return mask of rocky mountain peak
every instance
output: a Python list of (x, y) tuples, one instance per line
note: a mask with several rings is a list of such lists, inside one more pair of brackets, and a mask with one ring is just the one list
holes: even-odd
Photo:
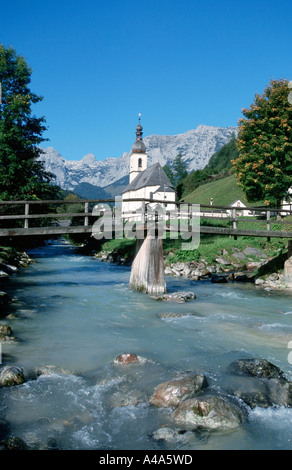
[(92, 165), (96, 164), (97, 161), (95, 157), (92, 153), (90, 153), (86, 154), (81, 160), (81, 163), (85, 165)]
[[(148, 157), (148, 166), (154, 163), (159, 162), (162, 166), (172, 163), (176, 156), (180, 153), (187, 164), (189, 171), (205, 168), (211, 156), (216, 152), (232, 138), (233, 134), (237, 135), (237, 127), (215, 127), (201, 124), (195, 129), (190, 130), (184, 133), (175, 135), (154, 135), (146, 136), (143, 140), (145, 144)], [(78, 161), (72, 161), (65, 160), (57, 150), (52, 147), (43, 149), (44, 152), (40, 159), (44, 161), (45, 169), (56, 176), (56, 183), (63, 189), (72, 190), (82, 183), (86, 183), (103, 188), (113, 183), (123, 177), (129, 174), (129, 170), (130, 154), (124, 151), (119, 158), (108, 158), (99, 162), (91, 152)]]

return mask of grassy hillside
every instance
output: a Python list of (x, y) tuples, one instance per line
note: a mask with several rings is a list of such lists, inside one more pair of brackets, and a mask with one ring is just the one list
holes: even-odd
[(186, 176), (181, 182), (182, 190), (182, 197), (184, 198), (196, 189), (201, 185), (215, 181), (218, 179), (229, 176), (232, 172), (232, 165), (231, 160), (238, 158), (238, 152), (236, 146), (236, 140), (234, 136), (232, 139), (217, 152), (212, 155), (210, 159), (208, 164), (202, 169), (193, 171)]
[[(184, 198), (184, 202), (210, 205), (210, 199), (213, 198), (214, 200), (213, 205), (230, 205), (235, 199), (239, 198), (243, 203), (248, 204), (245, 196), (241, 188), (240, 188), (234, 175), (226, 177), (209, 183), (203, 184), (196, 189), (185, 197)], [(259, 203), (256, 205), (260, 205)]]

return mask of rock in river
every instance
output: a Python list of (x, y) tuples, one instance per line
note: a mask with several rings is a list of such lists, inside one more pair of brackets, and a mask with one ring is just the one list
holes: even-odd
[(131, 353), (122, 353), (116, 357), (114, 361), (115, 363), (124, 364), (138, 363), (145, 362), (145, 359), (135, 354)]
[(152, 299), (163, 301), (172, 301), (182, 303), (196, 298), (196, 295), (192, 292), (187, 292), (181, 291), (183, 292), (176, 292), (168, 294), (164, 294), (157, 296), (151, 296)]
[(241, 407), (234, 402), (220, 396), (205, 395), (200, 397), (183, 400), (173, 413), (173, 418), (180, 426), (184, 426), (187, 429), (192, 429), (198, 427), (209, 430), (231, 431), (240, 426), (246, 418), (246, 413)]
[(153, 395), (150, 400), (151, 404), (155, 405), (159, 407), (174, 407), (178, 406), (180, 402), (184, 399), (192, 397), (199, 391), (204, 388), (208, 385), (207, 381), (204, 375), (197, 374), (195, 375), (191, 375), (185, 378), (171, 381), (164, 382), (156, 387)]
[(231, 374), (227, 388), (227, 392), (236, 396), (245, 402), (249, 407), (254, 408), (258, 406), (263, 408), (267, 408), (275, 405), (292, 407), (292, 383), (287, 380), (282, 370), (265, 359), (240, 359), (234, 362), (228, 367)]
[(230, 364), (229, 368), (230, 372), (235, 373), (241, 375), (248, 375), (260, 378), (286, 379), (282, 370), (270, 362), (265, 359), (259, 358), (251, 358), (249, 359), (240, 359), (235, 361)]
[(22, 368), (14, 366), (7, 366), (0, 369), (0, 386), (4, 387), (5, 386), (10, 386), (19, 385), (25, 382), (25, 380)]
[(13, 335), (13, 333), (11, 327), (7, 325), (0, 325), (0, 342), (5, 341), (15, 341), (16, 339)]

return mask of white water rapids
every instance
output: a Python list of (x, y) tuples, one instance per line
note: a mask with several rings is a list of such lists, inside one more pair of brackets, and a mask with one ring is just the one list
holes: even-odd
[[(55, 373), (28, 380), (22, 385), (0, 389), (0, 416), (8, 422), (12, 434), (21, 438), (34, 449), (48, 448), (71, 449), (141, 449), (269, 449), (292, 450), (292, 409), (284, 407), (256, 408), (249, 411), (248, 421), (237, 430), (229, 433), (188, 433), (173, 441), (164, 442), (153, 440), (153, 432), (164, 426), (172, 426), (171, 411), (149, 405), (149, 399), (158, 383), (179, 377), (188, 372), (205, 374), (211, 387), (218, 391), (229, 381), (226, 369), (231, 362), (240, 358), (260, 357), (268, 360), (282, 369), (287, 377), (292, 381), (292, 369), (288, 359), (289, 343), (292, 339), (292, 294), (267, 290), (243, 283), (214, 284), (208, 281), (191, 281), (180, 278), (167, 278), (168, 291), (193, 291), (197, 299), (182, 304), (156, 301), (145, 295), (128, 288), (130, 268), (102, 262), (96, 259), (78, 254), (72, 246), (58, 241), (28, 252), (37, 262), (13, 276), (10, 286), (14, 301), (10, 306), (10, 316), (0, 319), (1, 324), (10, 325), (19, 342), (2, 344), (3, 365), (17, 365), (23, 367), (28, 376), (37, 369), (46, 365), (53, 365), (58, 368)], [(114, 363), (114, 358), (122, 352), (132, 352), (147, 359), (145, 363), (122, 366)], [(164, 313), (178, 313), (182, 316), (162, 318)]]

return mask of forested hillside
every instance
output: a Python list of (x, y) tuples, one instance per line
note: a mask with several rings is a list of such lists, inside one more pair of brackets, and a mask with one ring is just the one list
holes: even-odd
[(230, 141), (230, 142), (223, 146), (218, 152), (214, 153), (210, 159), (208, 164), (201, 170), (196, 170), (187, 175), (184, 179), (182, 183), (183, 187), (182, 199), (186, 201), (186, 197), (200, 186), (204, 184), (210, 183), (217, 180), (231, 175), (232, 169), (232, 165), (231, 160), (238, 158), (238, 151), (236, 147), (236, 140), (235, 135)]

